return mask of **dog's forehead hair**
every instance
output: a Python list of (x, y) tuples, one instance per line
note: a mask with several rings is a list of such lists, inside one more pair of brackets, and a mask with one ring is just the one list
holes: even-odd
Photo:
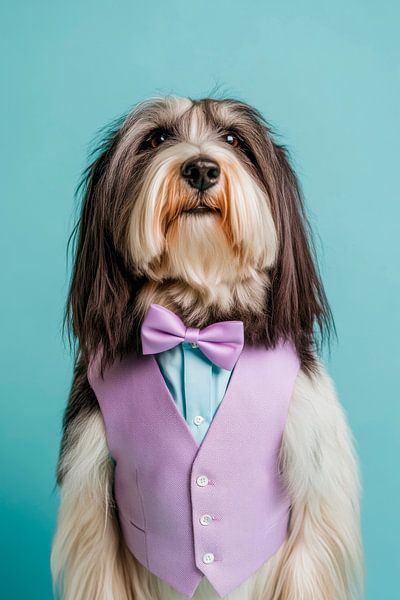
[(164, 97), (151, 99), (140, 104), (133, 112), (131, 117), (125, 123), (125, 129), (129, 129), (133, 126), (136, 136), (144, 135), (154, 129), (165, 129), (171, 131), (177, 139), (194, 142), (231, 129), (239, 130), (245, 135), (251, 135), (251, 131), (255, 127), (259, 117), (253, 109), (246, 104), (233, 100), (219, 100), (206, 98), (199, 100), (192, 100), (188, 98), (174, 97)]

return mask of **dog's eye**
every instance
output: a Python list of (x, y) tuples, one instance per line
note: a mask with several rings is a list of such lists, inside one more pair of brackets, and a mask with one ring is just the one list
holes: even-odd
[(230, 132), (231, 133), (226, 134), (224, 138), (225, 142), (234, 147), (236, 147), (240, 146), (240, 142), (239, 138), (235, 134)]
[(156, 130), (147, 141), (148, 146), (152, 148), (156, 148), (162, 144), (164, 142), (165, 142), (168, 137), (168, 135), (166, 131), (160, 130)]

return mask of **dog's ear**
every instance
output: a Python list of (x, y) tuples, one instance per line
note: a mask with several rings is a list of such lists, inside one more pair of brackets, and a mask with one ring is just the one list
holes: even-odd
[(67, 305), (65, 321), (72, 335), (77, 339), (80, 353), (86, 361), (101, 348), (104, 364), (113, 360), (135, 335), (134, 320), (131, 303), (138, 282), (129, 272), (123, 257), (116, 247), (115, 238), (115, 207), (113, 189), (109, 176), (110, 161), (118, 143), (119, 127), (115, 127), (103, 141), (95, 159), (85, 172), (77, 191), (82, 191), (83, 199), (80, 217), (71, 237), (74, 242), (74, 264)]
[(273, 344), (282, 336), (293, 340), (305, 366), (313, 364), (316, 341), (318, 346), (334, 327), (332, 316), (319, 273), (310, 225), (306, 216), (300, 186), (288, 158), (285, 148), (277, 144), (273, 143), (266, 177), (273, 215), (277, 227), (279, 243), (277, 261), (271, 273), (271, 293), (269, 294), (267, 315), (269, 319), (268, 328)]

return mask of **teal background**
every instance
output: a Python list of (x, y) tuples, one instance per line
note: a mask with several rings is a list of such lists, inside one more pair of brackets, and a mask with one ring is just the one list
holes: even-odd
[(207, 95), (217, 84), (227, 93), (255, 104), (279, 130), (291, 151), (305, 193), (312, 223), (318, 236), (322, 270), (340, 338), (327, 359), (355, 435), (361, 461), (364, 491), (363, 514), (368, 600), (391, 600), (398, 596), (400, 471), (399, 466), (399, 214), (399, 3), (344, 0), (334, 2), (288, 1), (164, 1), (140, 2), (91, 0), (2, 2), (1, 9), (1, 249), (1, 398), (0, 453), (1, 458), (0, 597), (6, 600), (48, 600), (51, 596), (48, 558), (58, 499), (53, 487), (62, 413), (71, 379), (71, 357), (61, 338), (61, 323), (68, 278), (66, 242), (74, 220), (73, 192), (86, 161), (88, 143), (101, 126), (148, 95), (168, 93), (197, 96)]

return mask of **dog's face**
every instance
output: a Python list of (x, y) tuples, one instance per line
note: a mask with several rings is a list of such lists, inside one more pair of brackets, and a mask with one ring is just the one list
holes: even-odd
[(198, 101), (168, 97), (146, 101), (116, 123), (102, 142), (83, 182), (84, 200), (78, 228), (79, 235), (67, 313), (83, 354), (88, 358), (101, 344), (106, 362), (137, 343), (141, 319), (149, 302), (158, 302), (180, 314), (188, 326), (201, 327), (212, 321), (230, 318), (243, 319), (246, 338), (252, 343), (274, 344), (280, 337), (292, 338), (304, 360), (310, 360), (315, 325), (329, 329), (330, 313), (310, 245), (308, 225), (296, 178), (283, 147), (274, 142), (267, 124), (256, 110), (241, 101), (205, 99)]
[(131, 211), (128, 230), (128, 247), (135, 270), (155, 281), (176, 279), (184, 281), (210, 298), (217, 297), (223, 287), (227, 289), (266, 271), (274, 264), (277, 250), (277, 235), (267, 191), (258, 168), (254, 146), (260, 152), (270, 141), (253, 111), (239, 103), (205, 101), (197, 103), (184, 99), (169, 99), (150, 102), (139, 107), (125, 128), (111, 166), (117, 169), (120, 156), (129, 154), (133, 180), (130, 193)]

